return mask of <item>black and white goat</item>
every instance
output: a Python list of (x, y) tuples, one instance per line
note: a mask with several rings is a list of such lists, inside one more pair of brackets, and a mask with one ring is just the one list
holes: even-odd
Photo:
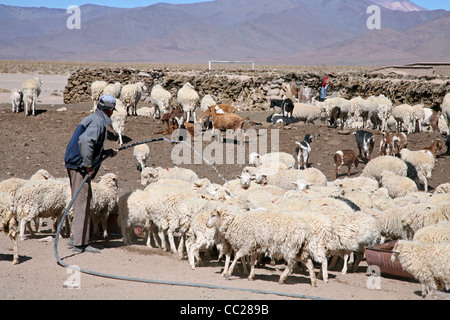
[(287, 125), (289, 117), (292, 124), (293, 118), (294, 102), (290, 99), (288, 98), (283, 100), (276, 99), (272, 99), (271, 101), (270, 108), (279, 107), (282, 111), (283, 120)]
[(311, 145), (312, 139), (316, 137), (315, 136), (307, 134), (302, 142), (296, 142), (297, 147), (296, 148), (296, 152), (298, 163), (298, 169), (303, 169), (301, 170), (308, 168), (308, 162), (309, 156), (311, 152)]
[(355, 135), (357, 144), (359, 151), (359, 155), (362, 160), (363, 158), (363, 150), (364, 152), (364, 158), (367, 162), (371, 160), (371, 156), (374, 149), (375, 143), (375, 139), (373, 133), (367, 131), (361, 130), (360, 130), (353, 133)]

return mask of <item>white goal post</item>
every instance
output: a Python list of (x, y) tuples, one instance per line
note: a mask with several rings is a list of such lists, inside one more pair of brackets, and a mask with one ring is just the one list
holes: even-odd
[(212, 64), (251, 64), (252, 66), (252, 70), (255, 70), (255, 62), (253, 61), (209, 61), (209, 70), (213, 69), (212, 68)]

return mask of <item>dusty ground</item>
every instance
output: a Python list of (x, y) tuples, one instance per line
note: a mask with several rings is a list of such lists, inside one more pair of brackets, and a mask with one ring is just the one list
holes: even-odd
[[(76, 290), (64, 288), (63, 283), (73, 276), (64, 268), (58, 265), (54, 255), (50, 220), (37, 238), (19, 242), (20, 264), (12, 266), (12, 245), (4, 235), (0, 237), (0, 266), (2, 273), (0, 284), (0, 299), (76, 300), (93, 299), (108, 300), (121, 299), (176, 300), (257, 300), (298, 299), (290, 294), (345, 300), (420, 300), (421, 285), (414, 281), (386, 276), (380, 279), (380, 290), (368, 289), (367, 265), (364, 260), (356, 273), (341, 275), (338, 270), (331, 270), (328, 285), (319, 280), (317, 288), (312, 288), (305, 272), (301, 270), (290, 276), (285, 284), (280, 286), (277, 282), (283, 265), (267, 266), (257, 270), (256, 280), (250, 283), (242, 273), (236, 272), (228, 281), (220, 275), (223, 265), (214, 258), (195, 270), (191, 270), (186, 260), (180, 261), (175, 255), (156, 249), (148, 249), (142, 243), (129, 247), (124, 247), (119, 234), (108, 244), (101, 242), (95, 244), (102, 249), (100, 254), (94, 255), (88, 253), (76, 255), (66, 248), (67, 239), (60, 239), (58, 253), (65, 263), (98, 272), (145, 279), (213, 285), (233, 288), (227, 290), (122, 281), (82, 274), (80, 278), (80, 288)], [(43, 167), (56, 177), (66, 177), (63, 159), (66, 146), (76, 126), (88, 113), (92, 103), (64, 106), (69, 110), (62, 112), (55, 111), (62, 106), (47, 101), (48, 96), (42, 96), (37, 117), (25, 117), (23, 113), (12, 115), (9, 104), (0, 104), (0, 130), (3, 142), (0, 147), (0, 181), (12, 177), (27, 178)], [(295, 125), (276, 131), (280, 138), (280, 151), (294, 153), (296, 141), (301, 140), (306, 133), (318, 136), (312, 143), (313, 151), (310, 159), (313, 166), (323, 171), (330, 180), (334, 179), (332, 156), (338, 149), (351, 148), (357, 151), (353, 135), (342, 135), (327, 127)], [(119, 195), (141, 188), (135, 160), (131, 149), (122, 152), (115, 158), (105, 162), (99, 174), (116, 173), (119, 177)], [(160, 137), (154, 133), (164, 129), (160, 123), (154, 119), (130, 117), (127, 124), (125, 144)], [(171, 153), (173, 145), (163, 142), (151, 144), (151, 166), (172, 167)], [(430, 184), (432, 188), (449, 180), (449, 156), (438, 157)], [(419, 149), (428, 145), (438, 134), (422, 133), (409, 136), (410, 149)], [(209, 165), (181, 165), (194, 170), (201, 177), (206, 177), (214, 182), (224, 184), (222, 180)], [(267, 113), (245, 113), (253, 122), (251, 128), (258, 130), (267, 129), (277, 129), (266, 124)], [(240, 173), (244, 165), (217, 165), (217, 169), (225, 179), (230, 180)], [(265, 294), (234, 290), (238, 288), (275, 291), (282, 294)], [(115, 135), (111, 133), (107, 148), (117, 148)], [(364, 165), (353, 171), (355, 177), (363, 171)], [(377, 142), (381, 135), (376, 132)]]

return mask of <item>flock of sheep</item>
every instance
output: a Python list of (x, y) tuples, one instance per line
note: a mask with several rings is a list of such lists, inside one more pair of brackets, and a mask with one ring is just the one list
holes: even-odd
[[(192, 269), (202, 260), (200, 254), (215, 248), (225, 259), (223, 276), (230, 277), (239, 261), (250, 280), (254, 279), (257, 265), (266, 257), (286, 263), (286, 268), (278, 280), (282, 284), (300, 261), (307, 267), (312, 286), (318, 286), (313, 263), (320, 264), (320, 278), (328, 282), (328, 264), (330, 257), (332, 267), (340, 256), (344, 261), (342, 273), (347, 273), (350, 259), (354, 259), (352, 267), (354, 272), (363, 258), (365, 248), (389, 240), (400, 240), (394, 248), (394, 255), (400, 262), (402, 267), (422, 283), (424, 296), (435, 290), (450, 290), (450, 183), (439, 185), (432, 193), (428, 191), (427, 181), (431, 175), (438, 152), (446, 142), (435, 142), (426, 150), (409, 151), (406, 147), (408, 142), (387, 133), (391, 116), (397, 124), (395, 131), (405, 129), (410, 135), (418, 124), (420, 129), (429, 120), (435, 121), (442, 114), (450, 125), (450, 94), (445, 97), (440, 111), (428, 110), (422, 106), (400, 106), (395, 108), (385, 96), (352, 99), (330, 98), (322, 102), (294, 103), (292, 118), (311, 124), (320, 119), (331, 119), (330, 124), (340, 123), (341, 127), (366, 128), (370, 119), (374, 127), (386, 131), (380, 144), (381, 157), (370, 159), (376, 141), (371, 134), (360, 129), (355, 133), (360, 156), (342, 149), (335, 154), (336, 180), (330, 182), (320, 170), (308, 166), (308, 157), (313, 147), (310, 139), (298, 144), (297, 156), (281, 152), (264, 155), (250, 154), (248, 165), (237, 178), (220, 185), (200, 177), (192, 170), (180, 168), (146, 168), (150, 150), (147, 145), (136, 147), (134, 154), (141, 170), (141, 181), (143, 188), (119, 196), (117, 188), (118, 177), (110, 173), (102, 177), (98, 183), (94, 183), (91, 210), (95, 233), (99, 233), (98, 225), (102, 223), (103, 237), (108, 238), (107, 221), (109, 214), (118, 213), (124, 243), (130, 246), (136, 239), (135, 228), (145, 230), (147, 235), (146, 243), (177, 254), (182, 259), (186, 257)], [(15, 243), (14, 263), (18, 262), (17, 242), (19, 237), (24, 238), (26, 226), (33, 235), (30, 221), (39, 226), (39, 218), (60, 219), (71, 199), (68, 180), (54, 178), (47, 171), (41, 170), (28, 180), (12, 178), (0, 183), (0, 226)], [(225, 111), (208, 95), (201, 100), (189, 82), (178, 93), (177, 99), (182, 111), (182, 121), (177, 117), (170, 118), (181, 127), (189, 123), (190, 115), (194, 116), (194, 122), (204, 121), (205, 113), (212, 117), (214, 130), (231, 129), (218, 126), (233, 114)], [(119, 99), (118, 117), (113, 124), (118, 123), (128, 115), (137, 115), (136, 107), (146, 87), (141, 83), (122, 87), (119, 83), (109, 85), (105, 82), (95, 82), (92, 87), (94, 106), (102, 94), (108, 93)], [(161, 117), (172, 113), (171, 103), (172, 95), (157, 84), (151, 91), (151, 100)], [(343, 165), (357, 165), (364, 159), (366, 164), (360, 177), (337, 179), (338, 169)], [(303, 158), (303, 170), (294, 167)], [(199, 117), (195, 116), (199, 105), (203, 114)], [(287, 99), (295, 99), (287, 89)]]

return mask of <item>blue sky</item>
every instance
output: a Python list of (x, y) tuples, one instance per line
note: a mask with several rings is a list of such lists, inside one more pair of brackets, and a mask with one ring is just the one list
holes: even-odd
[[(42, 0), (38, 1), (32, 0), (24, 0), (6, 1), (0, 0), (0, 4), (31, 7), (42, 6), (52, 8), (66, 8), (72, 5), (81, 5), (89, 3), (116, 7), (131, 8), (150, 5), (158, 2), (177, 3), (184, 3), (203, 2), (199, 0), (132, 0), (128, 1), (118, 0), (55, 0)], [(450, 10), (450, 0), (411, 0), (415, 3), (423, 7), (430, 9), (443, 9)]]

